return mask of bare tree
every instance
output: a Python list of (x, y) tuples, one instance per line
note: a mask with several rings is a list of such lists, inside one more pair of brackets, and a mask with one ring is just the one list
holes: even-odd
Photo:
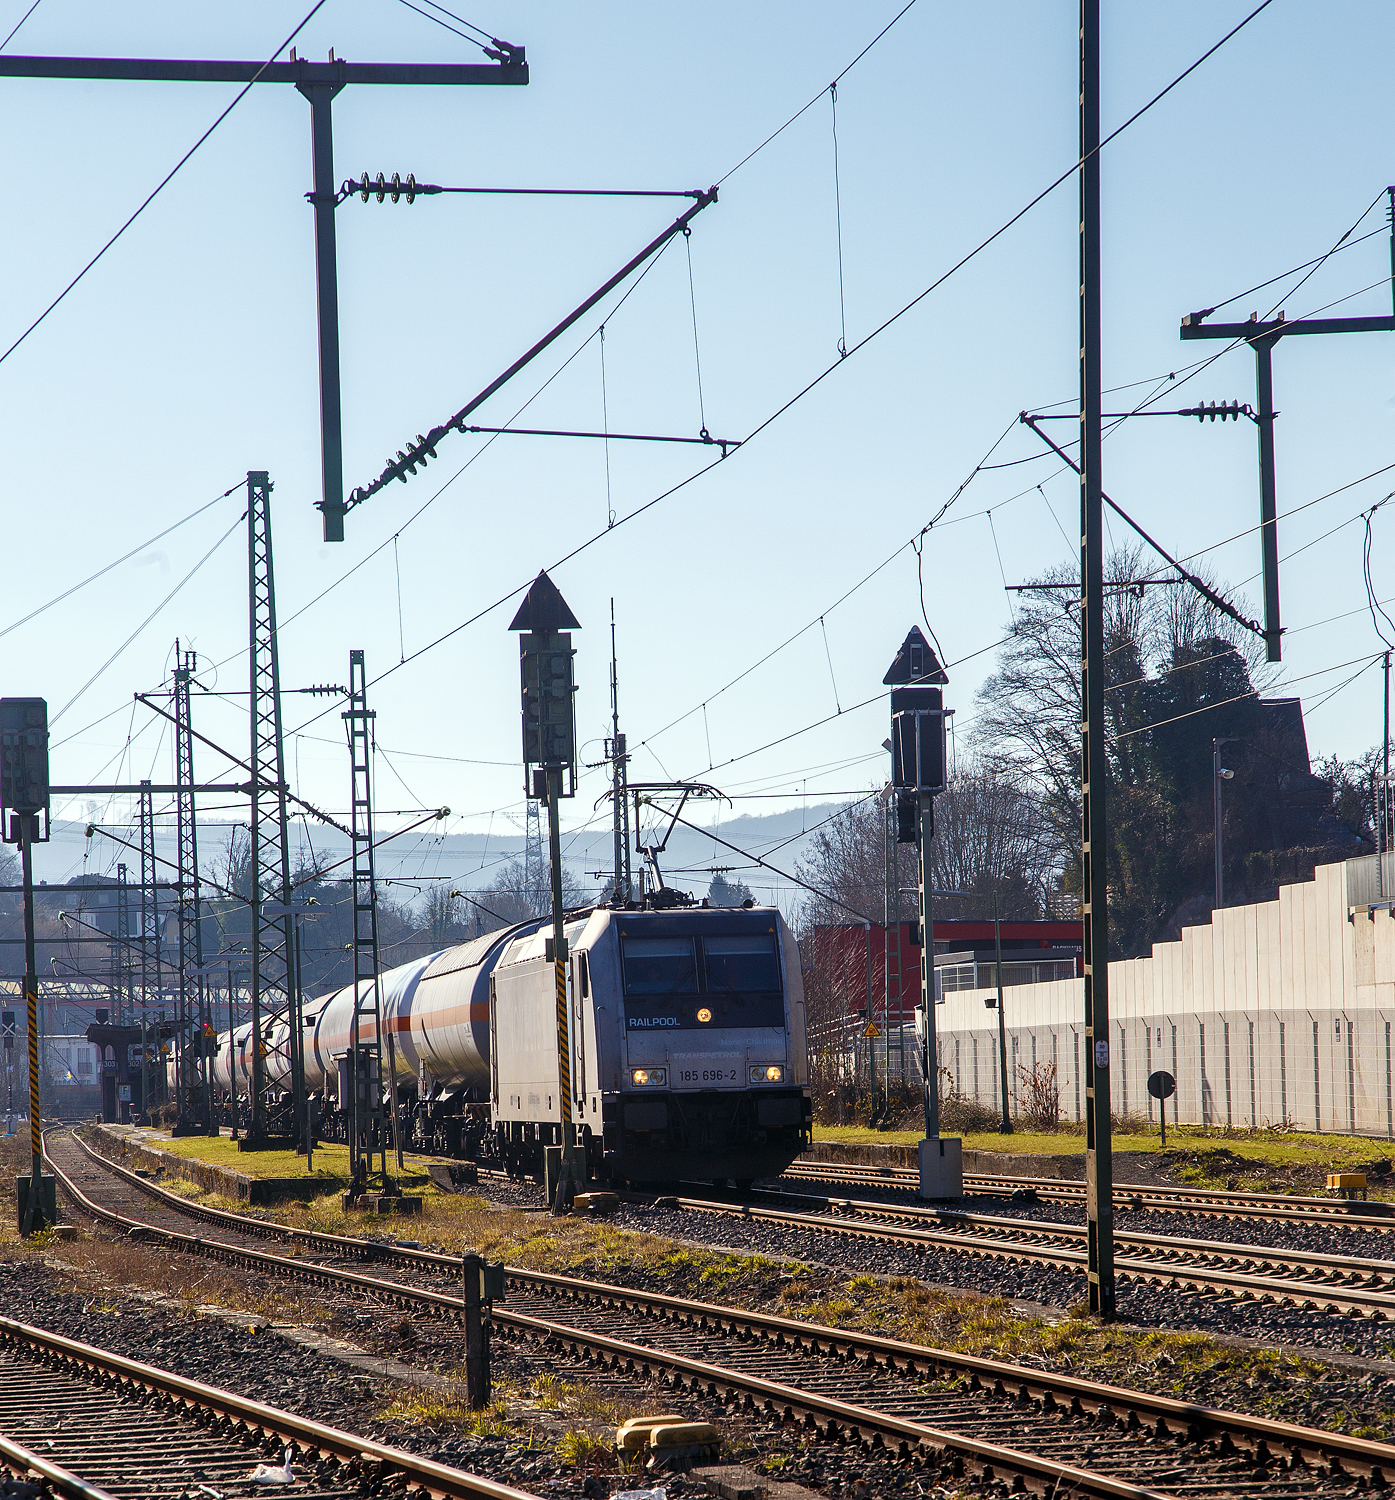
[[(936, 890), (969, 893), (970, 899), (941, 902), (937, 908), (943, 917), (990, 915), (993, 895), (998, 895), (1003, 916), (1028, 919), (1040, 916), (1058, 876), (1059, 860), (1054, 831), (1038, 800), (980, 757), (969, 757), (947, 791), (935, 799), (934, 834), (930, 847), (930, 874)], [(885, 918), (887, 792), (853, 805), (816, 832), (797, 873), (821, 894), (811, 894), (801, 912), (804, 928), (868, 920), (880, 924)], [(915, 846), (895, 845), (897, 894), (916, 889), (919, 879)], [(914, 913), (915, 897), (901, 896), (898, 905), (904, 919)]]

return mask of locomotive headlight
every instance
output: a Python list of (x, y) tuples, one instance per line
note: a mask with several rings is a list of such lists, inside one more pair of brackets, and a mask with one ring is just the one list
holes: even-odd
[(632, 1084), (636, 1086), (663, 1086), (666, 1082), (666, 1068), (636, 1068), (631, 1071)]
[(756, 1065), (749, 1068), (749, 1080), (753, 1083), (779, 1083), (783, 1081), (785, 1070), (782, 1065)]
[(703, 1007), (696, 1012), (696, 1018), (699, 1023), (706, 1024), (711, 1022), (712, 1018), (712, 1013), (709, 1008)]

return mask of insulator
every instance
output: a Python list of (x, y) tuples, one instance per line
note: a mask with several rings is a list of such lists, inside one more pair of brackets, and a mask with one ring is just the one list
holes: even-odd
[(413, 203), (416, 193), (416, 186), (414, 174), (409, 173), (406, 186), (406, 200), (409, 206)]
[(383, 172), (379, 172), (376, 181), (376, 199), (379, 204), (383, 203), (386, 195), (386, 185)]
[(369, 198), (371, 189), (370, 184), (369, 174), (365, 171), (362, 176), (360, 187), (362, 201), (366, 204)]
[(398, 173), (394, 172), (391, 185), (391, 198), (394, 205), (399, 201), (401, 194), (401, 188), (400, 177)]

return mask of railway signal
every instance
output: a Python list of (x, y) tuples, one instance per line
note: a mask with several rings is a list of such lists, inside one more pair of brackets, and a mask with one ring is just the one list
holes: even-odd
[(522, 709), (522, 750), (527, 795), (546, 802), (548, 808), (553, 934), (547, 943), (547, 957), (554, 964), (561, 1129), (560, 1171), (554, 1192), (548, 1182), (554, 1213), (565, 1213), (586, 1179), (585, 1167), (577, 1154), (572, 1106), (571, 1047), (560, 846), (560, 799), (575, 795), (576, 769), (575, 691), (570, 630), (582, 628), (545, 570), (539, 572), (508, 628), (519, 632)]
[(920, 1144), (920, 1196), (933, 1199), (962, 1197), (962, 1161), (960, 1140), (940, 1137), (932, 904), (933, 880), (930, 862), (930, 842), (933, 837), (933, 799), (947, 788), (946, 719), (952, 711), (944, 708), (942, 688), (949, 681), (938, 659), (917, 626), (912, 628), (884, 677), (884, 684), (891, 687), (892, 782), (897, 794), (898, 842), (916, 842), (918, 851), (922, 995), (918, 1028), (924, 1086), (925, 1137)]
[(25, 975), (24, 988), (27, 1009), (31, 1170), (29, 1176), (17, 1180), (18, 1229), (25, 1237), (56, 1222), (56, 1179), (42, 1175), (42, 1154), (38, 1011), (32, 844), (48, 840), (50, 800), (47, 703), (43, 698), (0, 698), (0, 811), (5, 842), (17, 844), (21, 852), (24, 914)]

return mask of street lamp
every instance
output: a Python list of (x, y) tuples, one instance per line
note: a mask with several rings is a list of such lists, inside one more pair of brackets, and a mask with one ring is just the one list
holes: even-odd
[(1224, 906), (1223, 861), (1223, 825), (1222, 788), (1223, 782), (1233, 779), (1234, 771), (1220, 765), (1220, 745), (1239, 742), (1235, 737), (1213, 738), (1213, 788), (1215, 891), (1214, 907), (1218, 909)]

